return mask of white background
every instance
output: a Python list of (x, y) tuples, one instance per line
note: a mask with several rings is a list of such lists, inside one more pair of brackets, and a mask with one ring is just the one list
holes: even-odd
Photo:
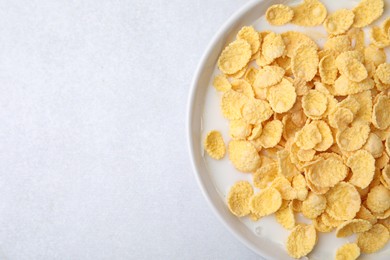
[(260, 259), (255, 254), (238, 242), (217, 219), (202, 196), (194, 178), (188, 154), (185, 128), (187, 103), (191, 79), (197, 64), (211, 38), (221, 26), (246, 0), (106, 0), (0, 0), (0, 259), (212, 259)]

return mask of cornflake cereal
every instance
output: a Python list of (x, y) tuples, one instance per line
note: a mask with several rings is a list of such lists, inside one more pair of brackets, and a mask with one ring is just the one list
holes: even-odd
[(355, 15), (354, 14), (351, 10), (343, 9), (341, 9), (328, 16), (326, 20), (324, 22), (324, 26), (327, 32), (332, 35), (337, 35), (345, 33), (352, 25), (353, 24)]
[[(251, 181), (240, 181), (234, 184), (227, 195), (227, 205), (232, 214), (260, 222), (263, 217), (275, 213), (275, 219), (283, 227), (291, 231), (286, 246), (289, 255), (296, 258), (304, 257), (313, 250), (317, 240), (317, 232), (326, 233), (336, 229), (335, 237), (346, 237), (356, 234), (356, 243), (345, 244), (335, 252), (335, 259), (356, 259), (361, 253), (373, 253), (383, 248), (389, 240), (390, 196), (390, 65), (387, 61), (386, 53), (390, 43), (390, 17), (383, 20), (382, 24), (372, 24), (383, 14), (384, 0), (362, 0), (351, 9), (341, 9), (329, 14), (323, 4), (317, 0), (302, 0), (300, 4), (293, 6), (279, 4), (270, 6), (264, 16), (270, 25), (280, 26), (276, 31), (257, 31), (255, 26), (244, 26), (238, 32), (235, 39), (223, 49), (217, 63), (219, 71), (211, 83), (221, 98), (220, 112), (229, 122), (229, 138), (226, 142), (231, 166), (247, 175)], [(227, 150), (221, 132), (209, 130), (204, 143), (204, 149), (209, 156), (217, 160), (222, 159)], [(323, 39), (322, 32), (316, 33), (317, 28), (308, 30), (321, 46), (304, 33), (284, 30), (281, 26), (288, 23), (303, 26), (316, 26), (322, 24), (329, 37)], [(297, 223), (298, 212), (311, 221), (312, 225)], [(366, 46), (366, 35), (369, 31), (370, 41)]]
[(231, 188), (228, 194), (227, 201), (229, 209), (233, 214), (239, 217), (247, 216), (250, 212), (249, 205), (249, 201), (251, 197), (252, 197), (254, 192), (252, 186), (249, 182), (244, 181), (240, 181), (236, 183)]
[(233, 74), (244, 68), (248, 63), (252, 55), (251, 46), (246, 40), (240, 39), (233, 42), (224, 49), (218, 61), (218, 66), (221, 71), (226, 74)]
[(384, 10), (384, 1), (382, 0), (361, 0), (361, 1), (358, 6), (353, 9), (355, 16), (354, 22), (353, 26), (356, 27), (360, 28), (366, 26), (370, 24), (381, 16)]
[(375, 224), (371, 229), (365, 232), (358, 235), (357, 240), (357, 244), (363, 253), (373, 253), (378, 251), (386, 245), (389, 239), (389, 233), (388, 229), (384, 226), (380, 224)]
[(354, 243), (348, 243), (339, 248), (336, 253), (335, 260), (353, 260), (357, 259), (360, 255), (360, 248)]
[(238, 170), (242, 172), (253, 172), (260, 167), (261, 163), (261, 159), (255, 147), (248, 141), (238, 141), (234, 140), (229, 143), (228, 147), (229, 157), (231, 161), (236, 168)]
[(291, 22), (294, 24), (302, 26), (314, 26), (322, 24), (322, 23), (325, 19), (327, 15), (327, 11), (325, 7), (322, 3), (317, 0), (304, 0), (304, 2), (300, 5), (293, 7), (292, 8), (294, 12), (294, 16)]
[(340, 238), (349, 236), (353, 234), (365, 232), (372, 228), (372, 224), (369, 221), (361, 219), (352, 219), (354, 220), (349, 220), (338, 226), (336, 230), (336, 237)]
[(317, 235), (316, 230), (313, 225), (299, 224), (292, 230), (288, 238), (287, 243), (287, 251), (290, 256), (296, 258), (300, 258), (310, 253), (313, 249), (317, 241)]
[(206, 151), (210, 157), (214, 159), (219, 160), (223, 158), (226, 152), (225, 144), (222, 136), (220, 132), (216, 131), (212, 131), (208, 133), (204, 142), (204, 146)]
[(279, 4), (269, 7), (266, 13), (266, 18), (268, 22), (272, 25), (280, 26), (288, 23), (292, 20), (294, 15), (294, 12), (290, 7), (280, 4)]
[(363, 189), (367, 187), (371, 182), (374, 176), (375, 170), (375, 160), (373, 156), (369, 152), (365, 150), (359, 150), (349, 157), (347, 161), (346, 165), (351, 168), (352, 176), (349, 181), (352, 184)]
[(265, 189), (254, 195), (250, 198), (249, 205), (251, 212), (252, 212), (261, 217), (269, 215), (274, 213), (281, 207), (282, 203), (282, 198), (280, 193), (275, 189), (271, 187)]

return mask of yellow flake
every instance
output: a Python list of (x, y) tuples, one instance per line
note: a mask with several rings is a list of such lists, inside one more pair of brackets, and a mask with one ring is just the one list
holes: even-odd
[(214, 79), (213, 84), (214, 88), (218, 91), (223, 92), (225, 92), (231, 89), (231, 85), (227, 78), (223, 75), (217, 75)]
[(360, 28), (351, 28), (347, 33), (347, 34), (354, 46), (354, 49), (358, 51), (364, 51), (365, 47), (365, 31)]
[(366, 124), (356, 124), (341, 131), (337, 132), (336, 137), (336, 141), (340, 148), (343, 150), (350, 152), (355, 151), (361, 148), (366, 142), (368, 138), (370, 131), (370, 127)]
[(313, 249), (317, 241), (317, 236), (315, 227), (312, 225), (299, 224), (293, 229), (288, 237), (287, 242), (287, 251), (290, 256), (294, 258), (300, 258), (310, 253)]
[(351, 110), (350, 110), (346, 108), (338, 107), (335, 112), (330, 115), (329, 116), (329, 123), (332, 127), (340, 130), (344, 130), (352, 122), (354, 118), (354, 115)]
[(246, 181), (239, 181), (234, 184), (231, 188), (228, 194), (227, 198), (227, 202), (229, 210), (235, 215), (239, 217), (247, 216), (250, 212), (249, 205), (249, 201), (252, 196), (254, 192), (252, 187), (250, 183)]
[(320, 60), (319, 67), (319, 71), (322, 82), (326, 84), (334, 84), (334, 83), (337, 78), (338, 70), (335, 63), (335, 59), (333, 55), (326, 55)]
[(372, 225), (376, 224), (377, 222), (377, 218), (363, 205), (361, 205), (361, 207), (359, 211), (357, 213), (355, 218), (357, 219), (361, 219), (369, 221)]
[(247, 138), (251, 133), (252, 129), (252, 127), (251, 125), (246, 123), (244, 120), (240, 119), (236, 120), (234, 120), (230, 121), (229, 134), (232, 139), (239, 140), (243, 140)]
[(267, 120), (272, 116), (272, 111), (270, 106), (267, 101), (255, 99), (250, 99), (252, 100), (247, 101), (243, 107), (242, 110), (242, 115), (243, 119), (247, 121), (247, 123), (251, 124), (258, 125)]
[(359, 210), (361, 205), (361, 200), (360, 195), (354, 186), (348, 183), (340, 182), (326, 193), (327, 205), (326, 211), (329, 215), (337, 220), (350, 220), (354, 218), (356, 214)]
[(275, 217), (278, 223), (282, 225), (283, 227), (287, 229), (291, 229), (295, 227), (295, 219), (294, 212), (292, 207), (292, 203), (291, 203), (287, 205), (289, 206), (279, 209), (275, 214)]
[(231, 74), (226, 74), (226, 76), (232, 78), (236, 79), (240, 79), (244, 76), (245, 72), (246, 74), (247, 66), (244, 66), (243, 68), (235, 73)]
[(290, 153), (288, 151), (284, 150), (277, 152), (278, 172), (279, 174), (285, 177), (290, 180), (295, 176), (299, 174), (299, 172), (291, 161)]
[(256, 79), (254, 83), (254, 87), (257, 88), (265, 88), (276, 85), (277, 84), (282, 81), (285, 71), (283, 68), (276, 66), (266, 66), (264, 67), (258, 71)]
[[(368, 77), (368, 73), (365, 67), (362, 63), (362, 62), (355, 58), (350, 56), (341, 54), (337, 57), (336, 61), (336, 65), (341, 74), (348, 78), (351, 81), (356, 82), (360, 82), (367, 78)], [(351, 52), (347, 52), (345, 53), (349, 53)]]
[(278, 26), (287, 24), (288, 23), (292, 20), (294, 15), (294, 11), (289, 7), (285, 5), (279, 4), (275, 5), (273, 5), (269, 7), (266, 13), (266, 18), (268, 22), (272, 25)]
[(321, 215), (324, 211), (326, 207), (326, 200), (325, 196), (321, 195), (318, 195), (312, 192), (310, 192), (307, 197), (306, 200), (303, 201), (302, 206), (302, 214), (306, 217), (310, 219), (314, 219)]
[(380, 213), (373, 212), (373, 214), (378, 220), (385, 219), (389, 217), (390, 217), (390, 209), (389, 209), (385, 211)]
[(296, 50), (296, 54), (292, 57), (291, 62), (292, 70), (294, 77), (299, 78), (304, 78), (307, 82), (312, 80), (316, 74), (319, 62), (319, 59), (317, 51), (315, 47), (308, 45), (300, 45)]
[(376, 67), (380, 65), (381, 64), (386, 62), (386, 54), (384, 50), (377, 47), (378, 46), (372, 45), (367, 46), (364, 51), (365, 59), (367, 61), (369, 61), (374, 62), (374, 63)]
[(245, 72), (244, 79), (248, 82), (253, 86), (256, 78), (257, 76), (258, 70), (256, 68), (252, 67), (251, 67)]
[(254, 140), (260, 137), (260, 136), (262, 132), (262, 125), (260, 124), (256, 126), (252, 129), (250, 136), (249, 135), (248, 140)]
[(241, 79), (237, 79), (233, 81), (232, 81), (231, 85), (233, 90), (239, 93), (241, 93), (248, 97), (249, 98), (254, 98), (254, 92), (252, 86), (245, 80)]
[(387, 243), (389, 239), (389, 232), (387, 228), (381, 224), (375, 224), (371, 229), (365, 232), (358, 235), (357, 238), (357, 244), (363, 253), (373, 253), (378, 251), (384, 247)]
[(296, 96), (295, 89), (290, 81), (284, 78), (281, 82), (276, 85), (269, 88), (267, 98), (268, 101), (271, 106), (272, 110), (278, 113), (283, 113), (289, 111), (293, 106), (296, 101)]
[(205, 149), (209, 156), (214, 159), (219, 160), (223, 158), (226, 152), (225, 144), (222, 136), (220, 132), (216, 131), (210, 131), (207, 135), (204, 144)]
[(377, 99), (373, 108), (373, 111), (372, 122), (375, 127), (381, 130), (387, 129), (390, 125), (390, 114), (388, 110), (390, 106), (390, 99), (388, 96), (380, 95)]
[(265, 165), (258, 169), (256, 171), (253, 176), (253, 182), (255, 187), (262, 189), (266, 188), (270, 182), (271, 183), (278, 175), (278, 164), (276, 163), (271, 163)]
[(313, 225), (314, 225), (316, 230), (322, 233), (327, 233), (332, 231), (334, 227), (328, 226), (323, 223), (321, 216), (317, 217), (317, 218), (312, 220)]
[(390, 64), (386, 63), (382, 63), (384, 64), (379, 65), (376, 71), (376, 75), (381, 82), (381, 83), (386, 84), (390, 84)]
[(282, 175), (275, 178), (272, 183), (271, 186), (279, 191), (283, 200), (292, 200), (296, 198), (296, 192), (292, 187), (290, 182)]
[(313, 149), (317, 144), (321, 143), (322, 139), (322, 137), (321, 133), (315, 124), (308, 124), (303, 127), (295, 136), (295, 141), (297, 145), (298, 146), (302, 149), (306, 150)]
[(361, 219), (352, 219), (354, 220), (350, 220), (346, 221), (337, 227), (336, 232), (336, 237), (340, 238), (349, 236), (353, 234), (365, 232), (372, 228), (372, 224), (369, 221)]
[(370, 133), (366, 143), (363, 147), (363, 149), (369, 152), (374, 158), (378, 158), (382, 156), (384, 149), (384, 148), (383, 144), (381, 140), (376, 134), (372, 133)]
[(382, 171), (382, 175), (381, 176), (383, 180), (386, 184), (386, 185), (390, 186), (390, 165), (386, 165)]
[(261, 217), (264, 216), (270, 215), (276, 212), (280, 208), (282, 203), (282, 199), (281, 195), (278, 190), (275, 189), (271, 187), (267, 188), (252, 196), (249, 202), (250, 211)]
[(261, 159), (256, 149), (251, 142), (247, 141), (238, 141), (234, 140), (229, 143), (228, 148), (229, 156), (230, 160), (237, 170), (244, 172), (253, 172), (259, 168), (261, 164)]
[(381, 213), (389, 209), (390, 207), (390, 190), (386, 189), (383, 185), (379, 185), (374, 187), (373, 187), (368, 194), (366, 202), (368, 208), (371, 212), (376, 213)]
[(281, 35), (277, 34), (273, 32), (271, 32), (265, 36), (263, 40), (262, 47), (262, 53), (266, 60), (270, 60), (271, 62), (277, 58), (281, 57), (284, 53), (285, 49), (285, 45)]
[(388, 36), (388, 33), (384, 31), (382, 31), (384, 30), (380, 27), (375, 26), (371, 28), (370, 38), (372, 43), (376, 46), (380, 48), (384, 48), (390, 45), (390, 40)]
[(351, 97), (355, 99), (358, 104), (360, 105), (360, 109), (354, 115), (354, 120), (355, 122), (364, 123), (370, 123), (371, 121), (372, 109), (373, 105), (372, 100), (371, 91), (367, 90), (351, 96)]
[(313, 159), (316, 152), (316, 151), (312, 149), (308, 150), (304, 150), (300, 149), (297, 153), (297, 156), (299, 160), (303, 162), (308, 162), (313, 160), (311, 159)]
[(234, 120), (242, 118), (241, 111), (248, 98), (244, 95), (233, 90), (229, 90), (225, 92), (224, 93), (221, 100), (221, 109), (224, 117), (230, 120)]
[(274, 147), (280, 142), (283, 130), (283, 125), (281, 121), (277, 120), (272, 120), (265, 125), (259, 138), (260, 143), (261, 143), (264, 148), (269, 148)]
[(365, 27), (366, 26), (370, 24), (381, 16), (384, 10), (384, 1), (382, 0), (361, 0), (359, 4), (353, 10), (355, 17), (353, 26), (359, 28)]
[(381, 224), (384, 225), (389, 231), (390, 233), (390, 219), (389, 217), (385, 219), (383, 219), (378, 221), (380, 225)]
[(315, 146), (314, 149), (321, 152), (328, 150), (333, 144), (334, 142), (333, 136), (330, 128), (326, 122), (321, 120), (317, 120), (319, 121), (315, 121), (311, 124), (314, 124), (318, 129), (322, 137), (322, 141)]
[(352, 172), (352, 176), (349, 182), (354, 185), (363, 189), (367, 187), (371, 182), (374, 176), (375, 170), (375, 160), (373, 156), (369, 152), (365, 150), (359, 150), (349, 157), (347, 161), (346, 165), (351, 168)]
[(308, 192), (307, 186), (305, 178), (302, 174), (298, 174), (294, 176), (292, 180), (292, 186), (296, 191), (297, 195), (297, 199), (301, 201), (305, 200), (307, 198)]
[(335, 83), (334, 88), (332, 92), (334, 92), (332, 94), (336, 96), (344, 96), (356, 94), (374, 88), (375, 83), (374, 82), (371, 78), (367, 78), (364, 80), (360, 82), (356, 82), (349, 80), (346, 76), (342, 75), (335, 81)]
[(226, 74), (233, 74), (244, 68), (248, 63), (252, 55), (251, 51), (251, 47), (249, 43), (245, 40), (240, 39), (231, 43), (222, 51), (221, 55), (218, 60), (218, 66), (221, 71)]
[(304, 95), (302, 99), (302, 107), (306, 116), (313, 119), (317, 119), (319, 118), (326, 112), (328, 100), (326, 95), (316, 90), (310, 90), (308, 94)]
[(341, 181), (347, 176), (348, 172), (348, 168), (344, 164), (342, 160), (336, 156), (331, 156), (325, 159), (321, 159), (311, 165), (307, 167), (307, 171), (306, 176), (307, 174), (309, 180), (316, 186), (320, 188), (326, 188), (334, 186)]
[(291, 115), (288, 114), (283, 117), (282, 122), (284, 126), (283, 129), (283, 137), (286, 141), (287, 140), (291, 138), (294, 138), (296, 132), (300, 130), (299, 129), (297, 125), (295, 125), (291, 118)]
[(344, 34), (352, 25), (354, 21), (354, 13), (350, 10), (345, 9), (341, 9), (328, 16), (324, 22), (324, 26), (326, 30), (329, 34), (335, 35)]
[(292, 23), (296, 25), (303, 26), (316, 26), (322, 24), (325, 19), (327, 15), (327, 11), (325, 7), (320, 1), (316, 0), (303, 0), (305, 1), (301, 4), (297, 6), (292, 7), (292, 8), (294, 12), (294, 16), (291, 22)]
[(237, 39), (241, 39), (247, 41), (250, 45), (252, 54), (254, 54), (259, 50), (261, 42), (260, 36), (258, 32), (252, 27), (254, 26), (245, 26), (238, 32), (237, 37)]
[(275, 61), (276, 65), (277, 65), (285, 70), (285, 75), (290, 76), (292, 75), (291, 66), (291, 58), (287, 56), (277, 58)]
[(336, 253), (335, 260), (356, 260), (360, 255), (360, 248), (354, 243), (348, 243), (339, 248)]
[(318, 48), (317, 44), (309, 37), (306, 35), (302, 33), (294, 31), (288, 31), (281, 34), (282, 37), (286, 47), (286, 56), (292, 58), (296, 52), (297, 49), (302, 45), (304, 45), (311, 46), (317, 50)]
[(352, 48), (351, 41), (347, 35), (339, 35), (328, 39), (325, 43), (324, 48), (324, 50), (330, 50), (334, 52), (336, 56), (340, 54), (341, 53), (352, 50)]
[(345, 221), (341, 220), (337, 220), (328, 214), (329, 213), (324, 212), (321, 216), (321, 219), (324, 224), (333, 228), (336, 227), (337, 227), (343, 223)]

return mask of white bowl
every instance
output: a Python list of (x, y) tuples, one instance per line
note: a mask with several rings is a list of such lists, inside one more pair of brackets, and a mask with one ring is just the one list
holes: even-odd
[[(223, 48), (233, 39), (240, 28), (245, 25), (257, 24), (257, 29), (270, 29), (265, 27), (259, 28), (258, 21), (270, 5), (281, 3), (296, 3), (301, 1), (266, 0), (262, 1), (254, 1), (247, 4), (226, 22), (212, 40), (201, 60), (193, 80), (188, 105), (188, 130), (189, 149), (196, 178), (207, 201), (222, 223), (244, 244), (258, 254), (267, 259), (291, 259), (284, 248), (285, 241), (289, 232), (280, 227), (273, 219), (262, 219), (259, 223), (264, 222), (258, 227), (266, 229), (266, 234), (260, 235), (261, 231), (257, 233), (256, 226), (251, 225), (249, 220), (245, 221), (236, 217), (229, 212), (224, 199), (227, 191), (226, 183), (218, 184), (223, 179), (215, 177), (215, 173), (209, 169), (216, 169), (208, 166), (209, 160), (204, 154), (202, 143), (204, 133), (211, 129), (205, 129), (205, 120), (204, 116), (205, 106), (210, 104), (210, 97), (218, 100), (216, 92), (212, 93), (211, 81), (216, 72), (216, 62)], [(322, 234), (315, 250), (309, 255), (309, 259), (333, 259), (336, 248), (347, 242), (354, 242), (355, 238), (337, 239), (333, 233), (328, 234)], [(342, 8), (350, 8), (358, 3), (358, 0), (343, 1), (323, 0), (329, 12)], [(218, 112), (209, 116), (206, 125), (215, 119), (214, 126), (220, 126), (224, 129), (223, 133), (226, 138), (227, 123)], [(377, 254), (363, 256), (358, 259), (390, 259), (390, 246), (388, 246)], [(313, 37), (317, 37), (322, 28), (304, 28), (289, 25), (290, 29), (305, 32)], [(230, 167), (231, 176), (239, 176), (249, 179), (248, 175), (240, 174)], [(280, 32), (287, 30), (282, 27), (271, 27), (273, 31)], [(227, 158), (220, 164), (226, 164), (224, 170), (229, 167)], [(241, 177), (228, 177), (232, 183)], [(273, 240), (267, 235), (271, 232), (276, 234)], [(218, 106), (213, 103), (213, 109), (218, 111)], [(386, 17), (390, 14), (387, 9)], [(322, 39), (317, 39), (319, 43)]]

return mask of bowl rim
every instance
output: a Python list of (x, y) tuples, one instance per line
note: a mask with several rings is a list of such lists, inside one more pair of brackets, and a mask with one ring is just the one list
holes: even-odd
[(243, 16), (246, 13), (256, 6), (265, 2), (264, 0), (252, 0), (245, 4), (228, 19), (217, 32), (207, 46), (199, 62), (192, 80), (187, 105), (187, 121), (186, 125), (187, 129), (187, 138), (191, 164), (192, 164), (193, 173), (204, 197), (206, 199), (207, 203), (219, 220), (239, 241), (254, 252), (266, 259), (272, 259), (273, 256), (264, 251), (259, 249), (254, 242), (251, 241), (241, 233), (239, 232), (237, 228), (230, 225), (226, 219), (226, 217), (209, 195), (209, 191), (205, 184), (200, 177), (200, 171), (199, 167), (195, 161), (195, 152), (194, 143), (201, 141), (194, 137), (193, 130), (193, 121), (195, 108), (196, 94), (198, 90), (197, 86), (203, 69), (205, 68), (207, 59), (213, 52), (223, 35), (227, 34), (231, 29)]

